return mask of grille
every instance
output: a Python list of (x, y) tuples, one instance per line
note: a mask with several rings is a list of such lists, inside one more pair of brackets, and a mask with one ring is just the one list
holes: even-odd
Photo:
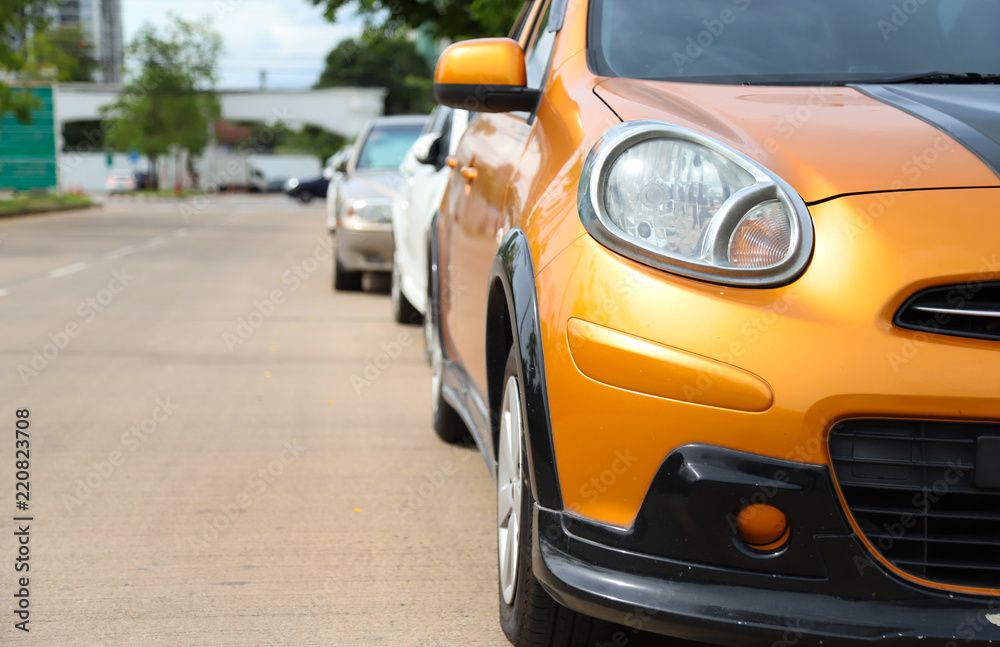
[(936, 287), (922, 291), (909, 299), (898, 312), (894, 320), (896, 325), (908, 329), (969, 338), (1000, 340), (1000, 283), (969, 282), (971, 283)]
[(901, 420), (854, 420), (839, 423), (831, 430), (830, 447), (834, 471), (850, 511), (864, 535), (891, 564), (912, 575), (941, 584), (993, 589), (1000, 588), (1000, 424)]

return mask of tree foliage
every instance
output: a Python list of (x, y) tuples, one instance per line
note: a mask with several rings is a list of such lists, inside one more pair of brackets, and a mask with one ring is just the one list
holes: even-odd
[(385, 114), (428, 113), (433, 105), (431, 70), (425, 59), (418, 52), (413, 42), (401, 32), (390, 34), (375, 28), (369, 28), (357, 39), (341, 41), (329, 54), (317, 87), (353, 86), (358, 87), (383, 87), (388, 89), (385, 105)]
[(30, 122), (30, 111), (38, 106), (37, 102), (28, 92), (12, 88), (4, 80), (32, 78), (36, 71), (30, 45), (33, 35), (43, 30), (49, 21), (48, 9), (55, 4), (55, 0), (1, 0), (0, 5), (0, 117), (13, 112), (21, 122)]
[(157, 158), (171, 152), (171, 148), (185, 149), (196, 155), (201, 153), (211, 140), (211, 126), (220, 114), (220, 107), (214, 91), (217, 61), (222, 48), (222, 39), (209, 24), (190, 22), (172, 15), (172, 24), (161, 34), (149, 24), (143, 27), (126, 50), (126, 54), (137, 66), (116, 102), (104, 109), (107, 118), (105, 142), (119, 151), (136, 150), (148, 156), (153, 167), (152, 177), (155, 184)]
[(57, 77), (60, 82), (92, 82), (95, 71), (99, 68), (100, 63), (94, 55), (93, 45), (87, 41), (81, 25), (63, 25), (40, 34), (33, 40), (34, 56), (40, 68), (51, 66), (57, 70)]
[(371, 22), (385, 28), (391, 33), (407, 28), (428, 30), (435, 37), (457, 40), (478, 37), (505, 36), (514, 24), (522, 3), (509, 0), (373, 0), (309, 0), (315, 5), (324, 6), (326, 18), (335, 21), (338, 11), (345, 7), (354, 7)]
[(277, 130), (274, 151), (284, 154), (305, 154), (317, 157), (322, 164), (348, 143), (349, 139), (316, 126), (306, 125), (299, 131), (293, 131), (286, 128)]

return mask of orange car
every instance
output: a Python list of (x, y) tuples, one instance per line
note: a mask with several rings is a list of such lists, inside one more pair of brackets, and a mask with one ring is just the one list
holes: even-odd
[(510, 36), (451, 45), (437, 64), (435, 91), (440, 103), (477, 112), (451, 164), (454, 170), (431, 237), (435, 428), (448, 441), (470, 432), (497, 478), (500, 618), (505, 634), (517, 646), (628, 644), (638, 630), (726, 645), (983, 645), (1000, 640), (1000, 90), (1000, 2), (974, 0), (531, 0)]

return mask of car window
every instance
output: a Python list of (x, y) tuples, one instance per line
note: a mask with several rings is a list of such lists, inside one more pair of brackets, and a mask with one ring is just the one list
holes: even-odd
[(447, 157), (451, 154), (454, 116), (454, 110), (449, 110), (446, 120), (442, 125), (438, 159), (436, 161), (438, 166), (443, 166), (446, 161)]
[[(535, 89), (541, 89), (544, 85), (547, 78), (555, 43), (556, 33), (548, 30), (551, 13), (551, 3), (549, 3), (534, 24), (533, 31), (525, 51), (525, 61), (528, 87)], [(513, 112), (518, 117), (529, 121), (533, 118), (529, 112)]]
[(451, 109), (443, 106), (438, 106), (432, 111), (430, 120), (428, 122), (423, 132), (426, 133), (442, 133), (446, 122), (451, 112)]
[(551, 2), (538, 21), (531, 41), (525, 51), (525, 60), (527, 71), (528, 87), (538, 89), (544, 85), (554, 48), (556, 33), (548, 30), (551, 13)]
[(524, 3), (523, 7), (510, 32), (509, 37), (514, 40), (520, 41), (520, 38), (526, 26), (531, 13), (533, 2), (529, 1)]
[(402, 162), (406, 153), (420, 135), (423, 129), (423, 124), (414, 124), (410, 125), (388, 125), (376, 126), (369, 134), (365, 141), (357, 162), (356, 169), (361, 170), (370, 169), (389, 169), (398, 167)]
[(731, 83), (791, 82), (810, 83), (874, 82), (930, 72), (1000, 74), (1000, 41), (994, 33), (1000, 21), (1000, 3), (995, 0), (921, 0), (913, 3), (914, 11), (901, 11), (896, 0), (673, 0), (592, 0), (590, 50), (598, 74), (624, 77)]

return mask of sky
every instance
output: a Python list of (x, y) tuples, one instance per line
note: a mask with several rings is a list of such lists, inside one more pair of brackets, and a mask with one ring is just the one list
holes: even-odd
[(220, 89), (255, 89), (260, 87), (260, 69), (268, 70), (267, 85), (268, 89), (308, 89), (314, 85), (324, 67), (326, 56), (341, 40), (359, 35), (362, 28), (361, 20), (347, 12), (342, 12), (337, 23), (330, 23), (323, 17), (322, 10), (306, 0), (123, 0), (125, 42), (129, 42), (146, 22), (160, 28), (169, 22), (168, 13), (173, 12), (188, 20), (211, 19), (214, 27), (224, 38), (224, 50), (219, 63)]

